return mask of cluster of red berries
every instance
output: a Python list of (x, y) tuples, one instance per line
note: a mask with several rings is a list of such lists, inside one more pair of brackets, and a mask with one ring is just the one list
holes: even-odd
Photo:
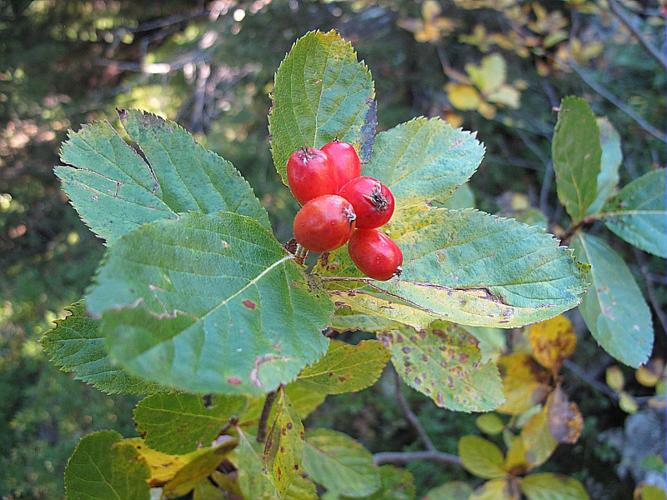
[(293, 152), (287, 163), (287, 172), (290, 189), (297, 200), (303, 205), (294, 220), (294, 237), (302, 247), (315, 252), (326, 252), (340, 247), (349, 241), (348, 250), (351, 258), (359, 270), (371, 278), (384, 281), (400, 273), (403, 257), (400, 248), (384, 233), (376, 229), (389, 221), (394, 211), (394, 198), (389, 188), (374, 178), (361, 175), (361, 163), (354, 147), (347, 143), (334, 140), (320, 149), (305, 147)]

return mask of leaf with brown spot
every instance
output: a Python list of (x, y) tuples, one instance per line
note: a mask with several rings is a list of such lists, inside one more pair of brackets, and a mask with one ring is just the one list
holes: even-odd
[(568, 358), (575, 350), (577, 340), (572, 323), (567, 317), (560, 315), (548, 320), (530, 326), (528, 336), (534, 357), (540, 364), (554, 373), (558, 372), (564, 359)]
[(500, 358), (498, 365), (502, 378), (506, 402), (498, 408), (497, 412), (513, 415), (519, 415), (543, 401), (552, 388), (549, 384), (549, 375), (529, 354), (518, 352)]
[(546, 406), (548, 414), (548, 423), (551, 435), (558, 442), (572, 444), (576, 443), (583, 429), (583, 417), (576, 403), (570, 402), (567, 396), (560, 386), (557, 386), (555, 390), (549, 395)]
[(549, 418), (546, 406), (541, 411), (530, 418), (521, 431), (521, 438), (525, 452), (525, 458), (529, 469), (537, 467), (547, 461), (557, 447), (558, 443), (551, 434)]
[(333, 340), (330, 344), (326, 355), (319, 362), (305, 368), (298, 377), (298, 383), (309, 389), (325, 394), (338, 394), (357, 391), (367, 388), (377, 381), (390, 358), (390, 354), (381, 343), (375, 340), (367, 340), (355, 345)]
[(294, 480), (301, 475), (301, 468), (304, 443), (304, 430), (302, 422), (290, 401), (284, 389), (280, 389), (275, 406), (276, 410), (275, 417), (270, 431), (267, 437), (264, 452), (264, 465), (272, 478), (278, 492), (282, 496), (287, 491)]
[(378, 334), (378, 338), (389, 348), (394, 366), (401, 377), (408, 385), (428, 396), (439, 406), (458, 411), (488, 411), (494, 409), (503, 402), (501, 381), (495, 364), (491, 362), (482, 363), (478, 342), (473, 336), (458, 325), (436, 320), (429, 328), (418, 333), (407, 326), (399, 330)]

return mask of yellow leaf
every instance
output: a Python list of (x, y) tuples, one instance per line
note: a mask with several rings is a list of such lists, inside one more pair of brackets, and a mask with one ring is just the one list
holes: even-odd
[(502, 431), (504, 427), (504, 423), (497, 414), (493, 413), (488, 413), (479, 416), (476, 420), (476, 424), (479, 429), (483, 432), (490, 435), (494, 435), (498, 434)]
[(466, 64), (465, 69), (473, 83), (476, 85), (483, 94), (489, 94), (500, 88), (505, 83), (506, 77), (506, 64), (502, 55), (495, 53), (483, 58), (480, 65)]
[(490, 120), (494, 118), (496, 114), (496, 108), (492, 105), (489, 103), (485, 102), (481, 102), (478, 108), (478, 112), (485, 118)]
[(476, 89), (470, 85), (454, 83), (450, 83), (446, 85), (446, 90), (451, 104), (456, 108), (460, 110), (474, 110), (478, 108), (481, 102), (480, 96)]
[(628, 392), (622, 391), (619, 395), (619, 407), (627, 413), (632, 414), (636, 413), (638, 409), (637, 403), (633, 397)]
[(147, 446), (141, 438), (130, 438), (122, 441), (132, 445), (146, 461), (150, 469), (150, 476), (149, 485), (153, 487), (163, 485), (174, 477), (178, 471), (203, 452), (198, 450), (185, 455), (170, 455), (152, 449)]
[(551, 388), (549, 384), (549, 374), (539, 365), (533, 359), (528, 353), (514, 353), (509, 355), (503, 356), (499, 359), (498, 366), (502, 376), (506, 403), (497, 409), (498, 412), (513, 415), (522, 414), (534, 406), (544, 401)]
[(667, 492), (658, 486), (646, 484), (640, 484), (635, 490), (633, 496), (634, 500), (667, 500)]
[(530, 327), (528, 335), (533, 355), (540, 364), (556, 373), (560, 368), (564, 359), (568, 358), (574, 351), (576, 346), (576, 335), (572, 324), (568, 318), (562, 315), (559, 315), (549, 320), (538, 323)]
[(440, 6), (438, 2), (434, 0), (426, 0), (422, 5), (422, 16), (424, 19), (429, 21), (434, 19), (440, 15), (442, 11)]
[(458, 444), (458, 453), (461, 459), (462, 464), (467, 471), (481, 478), (490, 479), (502, 477), (507, 473), (504, 467), (504, 459), (501, 450), (493, 443), (478, 436), (469, 435), (461, 438)]
[(618, 366), (614, 365), (607, 368), (605, 374), (605, 379), (608, 386), (617, 392), (622, 390), (625, 384), (623, 372), (621, 370)]
[(663, 375), (664, 365), (664, 361), (660, 358), (654, 358), (645, 365), (637, 369), (635, 376), (638, 382), (642, 385), (648, 387), (655, 387)]
[(509, 445), (506, 457), (505, 464), (506, 469), (513, 475), (521, 475), (526, 473), (531, 468), (527, 460), (525, 446), (521, 436), (514, 436), (514, 437)]

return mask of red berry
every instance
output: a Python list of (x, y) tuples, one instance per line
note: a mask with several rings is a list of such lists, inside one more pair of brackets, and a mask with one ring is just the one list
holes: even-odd
[(395, 242), (385, 234), (376, 229), (360, 229), (354, 231), (350, 239), (348, 247), (349, 255), (359, 270), (371, 278), (382, 281), (388, 280), (394, 276), (400, 275), (403, 258), (402, 252)]
[(322, 151), (329, 157), (335, 174), (338, 188), (342, 187), (348, 181), (361, 175), (361, 162), (355, 149), (351, 144), (335, 140), (322, 147)]
[(338, 186), (333, 168), (329, 158), (325, 153), (316, 148), (304, 147), (294, 152), (287, 161), (287, 175), (290, 188), (294, 196), (302, 205), (314, 198), (327, 194), (335, 194)]
[(323, 195), (308, 202), (300, 209), (295, 218), (293, 226), (295, 239), (305, 248), (315, 252), (321, 252), (333, 250), (345, 244), (349, 239), (353, 229), (356, 217), (352, 205), (342, 197), (335, 195)]
[(360, 229), (368, 229), (380, 227), (389, 221), (394, 211), (395, 203), (394, 197), (388, 187), (375, 179), (370, 177), (362, 176), (351, 180), (344, 185), (340, 190), (338, 194), (348, 200), (353, 206), (357, 216), (356, 227)]

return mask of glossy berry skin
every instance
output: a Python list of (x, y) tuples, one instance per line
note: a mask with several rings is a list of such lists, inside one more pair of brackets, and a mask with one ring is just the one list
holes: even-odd
[(352, 205), (342, 197), (335, 195), (323, 195), (307, 202), (296, 215), (293, 225), (295, 239), (306, 249), (316, 252), (331, 251), (345, 244), (349, 239), (352, 233), (356, 217)]
[(361, 175), (361, 163), (358, 155), (355, 149), (351, 144), (335, 140), (322, 147), (322, 151), (328, 156), (332, 165), (335, 175), (338, 189), (348, 182), (348, 181)]
[(394, 276), (400, 275), (403, 258), (402, 252), (395, 242), (384, 233), (376, 229), (359, 229), (354, 231), (350, 239), (348, 247), (349, 255), (359, 270), (368, 276), (376, 280), (383, 281), (389, 280)]
[(339, 190), (338, 194), (348, 200), (353, 206), (357, 216), (356, 227), (360, 229), (368, 229), (380, 227), (389, 221), (393, 214), (395, 206), (395, 200), (389, 188), (377, 180), (370, 177), (361, 176), (351, 180), (347, 183)]
[(302, 205), (315, 198), (327, 194), (336, 194), (338, 186), (333, 168), (329, 158), (325, 153), (318, 149), (309, 147), (296, 150), (289, 158), (287, 164), (287, 173), (289, 186), (293, 195)]

